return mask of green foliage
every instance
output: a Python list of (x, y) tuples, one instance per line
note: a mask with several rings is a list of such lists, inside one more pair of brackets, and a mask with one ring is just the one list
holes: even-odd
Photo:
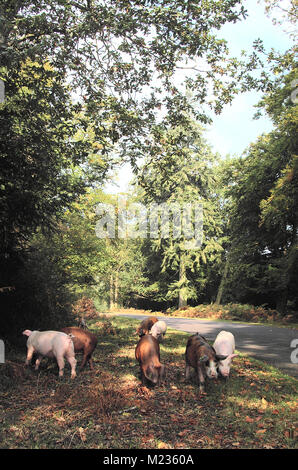
[[(68, 313), (71, 297), (84, 295), (111, 306), (140, 301), (154, 300), (167, 306), (179, 296), (180, 302), (214, 300), (219, 283), (227, 301), (265, 302), (281, 289), (282, 304), (288, 298), (294, 306), (298, 298), (294, 292), (297, 275), (297, 174), (296, 137), (297, 109), (290, 100), (295, 73), (294, 52), (290, 50), (282, 56), (272, 51), (266, 56), (261, 40), (255, 41), (253, 52), (240, 60), (230, 57), (226, 42), (217, 35), (220, 28), (230, 22), (240, 21), (246, 15), (241, 0), (180, 1), (166, 0), (160, 5), (153, 1), (92, 0), (85, 2), (66, 0), (17, 1), (3, 0), (0, 6), (0, 78), (5, 84), (5, 100), (0, 106), (0, 292), (10, 320), (4, 328), (19, 327), (23, 320), (32, 320), (38, 328), (58, 322)], [(204, 218), (202, 247), (197, 250), (186, 250), (184, 237), (146, 242), (136, 239), (98, 239), (95, 234), (97, 201), (117, 205), (116, 199), (104, 194), (98, 189), (105, 180), (107, 171), (124, 160), (131, 162), (143, 192), (130, 198), (150, 203), (174, 202), (181, 205), (189, 201), (202, 203)], [(207, 123), (210, 109), (218, 113), (238, 93), (249, 89), (268, 90), (260, 105), (274, 121), (276, 128), (272, 133), (259, 139), (239, 162), (219, 164), (202, 137), (202, 130), (198, 122)], [(192, 69), (183, 86), (178, 85), (177, 71), (184, 67)], [(261, 56), (266, 57), (270, 72), (265, 71)], [(139, 161), (143, 156), (146, 164), (139, 169)], [(226, 279), (225, 289), (220, 280), (220, 274)], [(275, 7), (276, 1), (266, 3)], [(291, 3), (290, 15), (295, 10)]]
[(298, 219), (297, 176), (297, 107), (291, 100), (291, 84), (295, 71), (285, 76), (282, 83), (263, 99), (260, 104), (273, 119), (275, 127), (271, 133), (261, 136), (256, 143), (250, 146), (244, 158), (231, 163), (232, 173), (226, 195), (230, 198), (229, 215), (230, 246), (229, 255), (231, 262), (227, 290), (225, 299), (236, 299), (240, 301), (268, 302), (282, 312), (286, 311), (288, 301), (297, 305), (297, 294), (295, 286), (297, 282), (297, 223)]
[[(186, 204), (201, 204), (203, 212), (203, 220), (202, 227), (203, 239), (202, 246), (195, 249), (189, 248), (189, 243), (196, 240), (187, 240), (187, 234), (183, 233), (177, 237), (170, 229), (169, 238), (162, 238), (161, 233), (162, 227), (159, 228), (160, 236), (155, 240), (151, 240), (152, 249), (156, 251), (156, 257), (160, 259), (159, 274), (155, 268), (156, 264), (148, 268), (151, 272), (151, 281), (156, 282), (156, 276), (160, 279), (157, 282), (164, 284), (163, 300), (173, 301), (179, 297), (181, 303), (189, 299), (195, 299), (204, 291), (204, 282), (202, 273), (206, 273), (206, 266), (217, 259), (219, 254), (222, 249), (220, 237), (221, 233), (220, 220), (216, 190), (216, 179), (215, 166), (216, 158), (204, 140), (201, 126), (185, 114), (184, 124), (173, 126), (166, 121), (153, 130), (148, 151), (149, 156), (139, 174), (138, 182), (143, 192), (142, 199), (146, 204), (150, 203), (176, 205), (178, 211)], [(191, 224), (195, 223), (191, 214)]]
[[(122, 141), (123, 158), (128, 155), (135, 163), (136, 151), (143, 142), (143, 135), (147, 135), (159, 109), (163, 106), (173, 123), (183, 118), (183, 111), (192, 107), (177, 84), (176, 71), (185, 64), (193, 70), (187, 80), (187, 86), (194, 92), (194, 100), (201, 105), (195, 111), (198, 120), (208, 121), (208, 107), (220, 113), (225, 103), (230, 103), (234, 95), (251, 88), (263, 88), (268, 86), (268, 76), (256, 52), (241, 60), (229, 56), (227, 43), (218, 36), (219, 29), (227, 23), (236, 23), (247, 16), (241, 0), (220, 0), (204, 1), (201, 5), (196, 1), (179, 1), (167, 0), (157, 5), (155, 1), (141, 1), (95, 0), (84, 2), (65, 0), (18, 1), (4, 0), (1, 4), (1, 22), (2, 40), (1, 64), (9, 69), (28, 58), (42, 64), (48, 58), (55, 69), (67, 75), (77, 102), (90, 118), (99, 139), (106, 138), (112, 143)], [(198, 61), (205, 63), (203, 68), (197, 66)], [(258, 42), (254, 49), (262, 51)], [(257, 79), (255, 73), (262, 70)], [(193, 60), (194, 66), (188, 64)]]
[(68, 95), (69, 91), (64, 84), (64, 77), (54, 69), (49, 62), (38, 62), (28, 59), (19, 63), (15, 69), (5, 70), (6, 90), (6, 100), (0, 106), (0, 134), (1, 138), (0, 151), (1, 174), (0, 179), (0, 223), (1, 256), (21, 246), (39, 226), (44, 230), (53, 228), (55, 221), (85, 189), (88, 182), (87, 172), (77, 172), (74, 168), (87, 162), (90, 144), (74, 138), (81, 119), (74, 120), (76, 109), (71, 103)]
[(224, 305), (216, 304), (200, 304), (193, 307), (189, 306), (184, 307), (177, 310), (173, 309), (169, 309), (165, 312), (173, 316), (179, 316), (193, 318), (209, 318), (215, 320), (239, 321), (246, 322), (259, 322), (264, 323), (281, 322), (284, 324), (289, 324), (293, 322), (297, 322), (298, 317), (295, 314), (284, 316), (281, 313), (274, 309), (266, 308), (263, 306), (257, 306), (245, 304), (232, 303), (228, 303)]
[(15, 255), (13, 259), (9, 258), (6, 263), (2, 263), (2, 269), (6, 277), (13, 282), (11, 290), (6, 290), (1, 293), (1, 312), (0, 335), (18, 344), (22, 344), (22, 330), (27, 329), (33, 329), (44, 330), (51, 329), (55, 330), (69, 323), (73, 323), (72, 305), (75, 299), (68, 286), (70, 280), (61, 263), (61, 253), (57, 252), (56, 248), (52, 241), (39, 235), (32, 242), (30, 247), (22, 257)]

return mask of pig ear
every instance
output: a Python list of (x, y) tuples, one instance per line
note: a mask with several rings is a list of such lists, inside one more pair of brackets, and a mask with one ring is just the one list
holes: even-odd
[(225, 355), (216, 355), (216, 360), (220, 361), (223, 360), (224, 360), (229, 356)]
[(27, 329), (28, 330), (24, 330), (22, 334), (26, 336), (30, 336), (32, 333), (32, 331)]
[(209, 358), (207, 357), (209, 356), (205, 355), (200, 358), (200, 362), (207, 362)]

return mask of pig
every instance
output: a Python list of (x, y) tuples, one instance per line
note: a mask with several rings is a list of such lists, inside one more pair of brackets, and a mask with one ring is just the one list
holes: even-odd
[(140, 339), (136, 347), (135, 351), (135, 355), (136, 359), (139, 363), (141, 372), (142, 385), (146, 385), (146, 378), (149, 382), (160, 385), (160, 381), (164, 378), (165, 374), (165, 366), (160, 363), (160, 349), (159, 344), (156, 338), (151, 335), (143, 335)]
[(65, 357), (71, 366), (71, 377), (72, 379), (76, 377), (76, 362), (73, 343), (71, 337), (65, 333), (57, 331), (32, 331), (27, 329), (23, 331), (23, 335), (28, 336), (27, 345), (27, 356), (25, 364), (29, 365), (34, 352), (38, 356), (35, 363), (35, 370), (38, 370), (41, 360), (43, 356), (51, 357), (55, 357), (57, 361), (59, 369), (59, 376), (63, 376), (64, 362)]
[(227, 355), (226, 359), (218, 361), (218, 369), (220, 373), (223, 377), (227, 378), (229, 377), (231, 364), (234, 357), (239, 355), (234, 353), (235, 349), (235, 342), (234, 335), (230, 332), (222, 330), (217, 336), (213, 344), (213, 348), (214, 348), (217, 354), (222, 354)]
[(150, 317), (148, 317), (142, 321), (139, 327), (137, 328), (136, 333), (140, 337), (149, 333), (154, 323), (158, 322), (158, 320), (156, 317), (152, 316)]
[(205, 338), (196, 333), (196, 334), (189, 337), (186, 348), (185, 355), (186, 367), (185, 371), (185, 375), (186, 379), (189, 379), (190, 372), (190, 368), (193, 367), (196, 371), (199, 387), (200, 392), (205, 392), (205, 378), (206, 376), (211, 379), (218, 378), (217, 365), (218, 361), (223, 360), (228, 356), (224, 355), (217, 355), (213, 347), (209, 345)]
[(82, 362), (80, 366), (81, 369), (85, 367), (87, 360), (92, 370), (94, 368), (93, 361), (91, 356), (97, 344), (97, 338), (94, 334), (89, 331), (84, 330), (78, 327), (66, 327), (61, 329), (61, 331), (67, 334), (71, 334), (72, 340), (74, 345), (74, 349), (75, 353), (82, 351), (83, 353), (83, 358)]
[(155, 337), (158, 341), (159, 342), (161, 342), (166, 332), (167, 328), (166, 322), (162, 320), (159, 320), (153, 325), (150, 331), (150, 334)]

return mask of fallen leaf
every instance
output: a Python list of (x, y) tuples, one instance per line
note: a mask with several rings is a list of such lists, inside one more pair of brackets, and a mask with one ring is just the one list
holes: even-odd
[(86, 441), (87, 438), (86, 437), (85, 430), (81, 427), (78, 428), (78, 429), (80, 436), (80, 437), (83, 442)]
[(181, 437), (183, 437), (191, 431), (188, 430), (184, 430), (180, 432), (177, 434)]
[(253, 423), (254, 421), (254, 419), (249, 417), (250, 416), (246, 416), (245, 421), (248, 423)]
[(263, 434), (268, 430), (264, 429), (260, 429), (256, 431), (256, 434)]
[(258, 423), (257, 427), (260, 428), (264, 428), (264, 423)]
[(168, 445), (167, 444), (163, 442), (159, 442), (157, 446), (159, 450), (160, 449), (167, 449), (168, 447)]
[(261, 399), (261, 400), (263, 408), (267, 408), (268, 407), (268, 403), (266, 399), (264, 398)]

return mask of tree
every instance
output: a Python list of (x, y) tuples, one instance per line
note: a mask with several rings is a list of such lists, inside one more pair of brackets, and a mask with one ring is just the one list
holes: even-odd
[[(215, 158), (202, 136), (202, 129), (192, 118), (185, 116), (186, 125), (170, 126), (166, 121), (155, 129), (151, 141), (151, 149), (138, 180), (139, 184), (144, 190), (143, 199), (146, 204), (165, 204), (166, 208), (173, 208), (176, 216), (183, 210), (187, 209), (187, 204), (193, 206), (188, 215), (188, 226), (192, 229), (187, 233), (185, 223), (180, 231), (180, 218), (168, 226), (170, 236), (163, 239), (162, 232), (165, 227), (161, 225), (158, 239), (150, 241), (161, 258), (161, 278), (163, 273), (171, 274), (171, 282), (167, 283), (165, 299), (171, 300), (178, 298), (179, 307), (185, 306), (189, 299), (195, 299), (204, 289), (205, 278), (204, 265), (214, 261), (221, 249), (220, 238), (220, 215), (216, 205), (217, 198), (216, 194), (214, 166)], [(195, 205), (197, 209), (202, 207), (203, 220), (195, 219), (194, 211)], [(195, 221), (198, 225), (202, 222), (202, 231), (203, 241), (201, 246), (201, 231), (195, 232)]]
[(98, 237), (97, 225), (104, 212), (96, 209), (102, 204), (109, 204), (115, 213), (121, 209), (117, 196), (106, 194), (99, 190), (89, 190), (87, 194), (80, 197), (64, 215), (60, 225), (59, 232), (52, 239), (61, 255), (61, 263), (70, 280), (69, 284), (72, 291), (78, 295), (90, 296), (100, 302), (103, 308), (108, 304), (112, 308), (118, 307), (127, 301), (127, 297), (136, 294), (142, 283), (142, 267), (143, 259), (141, 253), (141, 242), (137, 240), (120, 237), (117, 232), (112, 236)]
[(55, 217), (64, 210), (84, 189), (86, 182), (82, 176), (70, 169), (87, 159), (88, 149), (84, 143), (74, 141), (74, 136), (77, 131), (77, 126), (74, 122), (75, 109), (67, 98), (67, 90), (61, 77), (48, 62), (40, 63), (27, 60), (19, 64), (18, 70), (3, 71), (2, 75), (6, 82), (6, 101), (0, 105), (1, 132), (0, 157), (0, 226), (1, 255), (8, 254), (25, 240), (40, 226), (52, 226)]
[(250, 146), (245, 157), (234, 163), (234, 182), (228, 190), (233, 202), (230, 211), (231, 254), (233, 261), (230, 271), (230, 289), (237, 291), (238, 299), (242, 301), (249, 300), (253, 303), (268, 303), (283, 313), (286, 311), (288, 299), (295, 305), (297, 298), (294, 286), (297, 281), (297, 223), (298, 219), (297, 206), (297, 107), (291, 98), (292, 90), (291, 84), (296, 70), (292, 70), (275, 89), (260, 102), (259, 107), (265, 109), (275, 124), (274, 130), (269, 134), (261, 136), (256, 143)]
[[(127, 149), (136, 148), (140, 143), (140, 135), (147, 132), (155, 118), (156, 111), (163, 105), (168, 112), (180, 102), (180, 108), (189, 108), (189, 104), (185, 98), (183, 90), (179, 89), (175, 72), (180, 68), (191, 69), (192, 75), (188, 77), (187, 84), (194, 92), (196, 101), (200, 103), (200, 110), (196, 110), (198, 118), (206, 121), (207, 115), (202, 105), (207, 102), (219, 113), (225, 103), (230, 102), (235, 94), (253, 87), (261, 87), (265, 85), (264, 75), (258, 81), (251, 72), (261, 65), (255, 53), (243, 61), (230, 57), (226, 42), (216, 36), (216, 32), (227, 23), (240, 21), (247, 16), (241, 0), (227, 0), (205, 1), (202, 5), (195, 1), (166, 0), (161, 3), (151, 0), (111, 0), (104, 2), (97, 0), (42, 0), (36, 1), (4, 0), (1, 4), (1, 28), (2, 34), (1, 65), (9, 70), (14, 69), (28, 58), (39, 63), (47, 61), (68, 80), (76, 101), (92, 119), (97, 137), (105, 135), (114, 143), (121, 139), (124, 159)], [(210, 86), (213, 99), (208, 99)], [(204, 63), (203, 68), (197, 63)], [(132, 152), (129, 157), (134, 160)]]

